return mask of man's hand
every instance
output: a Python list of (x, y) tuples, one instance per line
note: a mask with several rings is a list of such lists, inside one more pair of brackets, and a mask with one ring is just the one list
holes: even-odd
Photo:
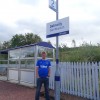
[(50, 74), (48, 74), (48, 77), (50, 77)]
[(49, 66), (49, 68), (48, 77), (50, 77), (50, 72), (51, 70)]
[(36, 78), (39, 78), (39, 76), (36, 76)]

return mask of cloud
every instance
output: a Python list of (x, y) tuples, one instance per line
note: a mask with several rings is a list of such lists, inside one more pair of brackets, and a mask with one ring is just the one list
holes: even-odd
[[(41, 23), (36, 20), (32, 19), (27, 19), (29, 20), (20, 20), (16, 22), (18, 33), (23, 33), (24, 30), (24, 33), (30, 32), (35, 33), (33, 34), (37, 34), (41, 36), (43, 35), (40, 33), (44, 32), (44, 24)], [(26, 29), (26, 32), (25, 31)]]
[[(56, 40), (55, 37), (46, 39), (46, 23), (56, 20), (56, 15), (48, 6), (48, 0), (12, 0), (6, 1), (8, 0), (4, 0), (0, 1), (0, 28), (0, 40), (7, 40), (15, 34), (24, 34), (28, 32), (32, 32), (39, 35), (44, 41), (48, 41), (49, 40), (53, 43), (55, 44)], [(69, 16), (70, 20), (70, 32), (68, 35), (62, 36), (59, 37), (59, 41), (60, 45), (62, 43), (68, 44), (68, 46), (71, 46), (71, 43), (73, 39), (75, 39), (78, 46), (83, 41), (96, 43), (100, 42), (100, 33), (99, 35), (100, 29), (100, 4), (99, 0), (59, 0), (59, 19)]]
[(1, 42), (10, 40), (13, 35), (14, 29), (13, 31), (12, 27), (10, 27), (2, 23), (0, 23), (0, 40)]
[(0, 23), (0, 41), (9, 41), (12, 37), (13, 36), (16, 34), (23, 34), (31, 32), (30, 33), (33, 32), (31, 33), (37, 34), (44, 40), (43, 38), (45, 34), (45, 38), (46, 37), (45, 33), (44, 33), (46, 29), (45, 28), (45, 24), (43, 24), (37, 21), (38, 20), (31, 19), (27, 19), (25, 20), (20, 20), (16, 21), (15, 25), (13, 27), (11, 26), (5, 25), (7, 24)]
[(35, 6), (41, 1), (39, 0), (18, 0), (19, 2), (20, 3), (29, 5), (34, 6)]

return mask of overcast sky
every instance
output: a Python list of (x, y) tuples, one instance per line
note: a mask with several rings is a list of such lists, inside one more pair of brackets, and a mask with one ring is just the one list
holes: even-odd
[[(49, 39), (54, 45), (56, 41), (55, 37), (46, 39), (46, 23), (53, 21), (56, 19), (56, 15), (55, 12), (50, 9), (49, 10), (48, 3), (49, 5), (49, 0), (0, 0), (0, 40), (1, 42), (10, 40), (15, 34), (24, 34), (28, 32), (31, 32), (39, 35), (44, 41), (48, 41)], [(70, 16), (69, 17), (70, 19), (70, 32), (68, 35), (60, 36), (59, 41), (61, 45), (63, 43), (69, 45), (67, 46), (72, 46), (72, 42), (73, 38), (76, 42), (77, 47), (78, 46), (85, 41), (89, 43), (90, 41), (93, 45), (94, 44), (100, 43), (100, 0), (59, 0), (59, 19)]]

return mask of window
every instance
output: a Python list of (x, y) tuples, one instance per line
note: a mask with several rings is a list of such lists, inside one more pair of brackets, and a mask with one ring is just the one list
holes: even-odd
[(9, 68), (19, 68), (19, 60), (16, 60), (12, 59), (14, 60), (9, 60)]
[(32, 47), (28, 47), (24, 48), (21, 48), (21, 56), (20, 54), (21, 58), (34, 57), (34, 52), (35, 50), (34, 49), (36, 48)]
[(24, 69), (22, 68), (27, 69), (33, 69), (34, 67), (34, 60), (32, 59), (23, 59), (25, 60), (21, 60), (21, 69)]
[(38, 57), (41, 57), (41, 52), (45, 51), (47, 54), (47, 58), (53, 58), (53, 49), (45, 47), (39, 46), (38, 49)]
[(15, 49), (17, 50), (11, 50), (9, 53), (9, 58), (14, 59), (19, 59), (20, 55), (20, 49)]

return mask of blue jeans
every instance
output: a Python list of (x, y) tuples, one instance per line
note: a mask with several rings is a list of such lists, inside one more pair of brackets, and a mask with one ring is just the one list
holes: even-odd
[(38, 78), (37, 81), (37, 87), (36, 91), (35, 100), (39, 100), (40, 92), (42, 84), (44, 84), (45, 92), (45, 96), (46, 100), (50, 100), (49, 93), (49, 78)]

